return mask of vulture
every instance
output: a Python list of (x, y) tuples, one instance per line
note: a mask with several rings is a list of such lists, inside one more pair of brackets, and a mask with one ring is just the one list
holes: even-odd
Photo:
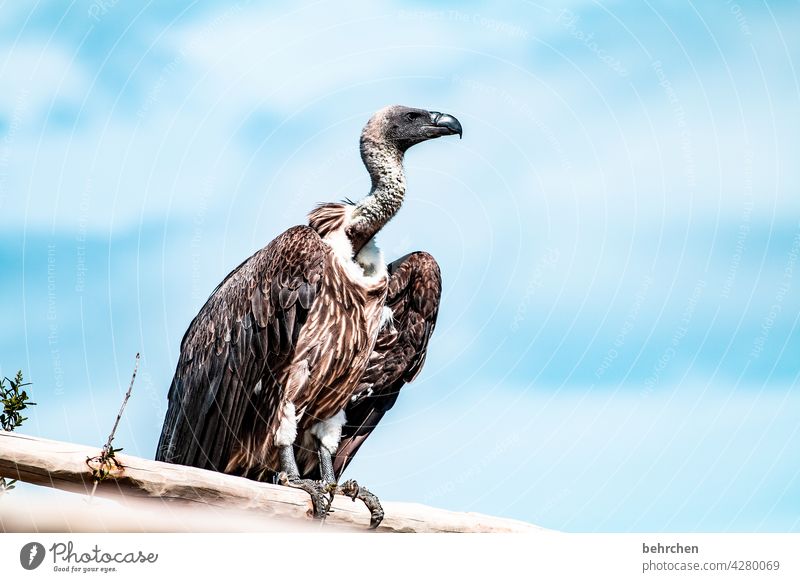
[(360, 136), (360, 155), (372, 181), (369, 193), (357, 202), (323, 203), (310, 212), (307, 225), (292, 226), (231, 271), (212, 293), (183, 336), (176, 370), (168, 394), (168, 407), (156, 453), (156, 460), (199, 467), (302, 489), (310, 495), (315, 517), (324, 518), (336, 493), (361, 500), (371, 512), (370, 527), (376, 528), (384, 516), (378, 497), (352, 479), (338, 484), (343, 471), (398, 397), (400, 389), (420, 373), (437, 317), (441, 293), (441, 276), (438, 264), (428, 252), (413, 252), (387, 265), (374, 237), (400, 209), (405, 193), (404, 154), (411, 146), (441, 136), (463, 134), (457, 118), (438, 112), (396, 105), (380, 109), (367, 122)]

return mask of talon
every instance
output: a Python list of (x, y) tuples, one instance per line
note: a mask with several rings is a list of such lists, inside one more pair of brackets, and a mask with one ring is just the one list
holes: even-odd
[(328, 495), (328, 513), (332, 513), (334, 511), (330, 509), (337, 491), (338, 485), (337, 483), (333, 483), (327, 482), (329, 483), (325, 483), (325, 490)]
[(360, 488), (355, 480), (348, 480), (342, 485), (340, 489), (342, 494), (346, 496), (351, 498), (352, 502), (356, 500), (358, 496)]
[(349, 497), (354, 501), (359, 498), (370, 511), (371, 515), (369, 529), (376, 529), (383, 519), (385, 514), (378, 498), (365, 487), (360, 486), (355, 480), (348, 480), (337, 489), (337, 492)]
[(310, 495), (312, 503), (312, 512), (314, 517), (318, 519), (324, 519), (330, 511), (332, 499), (327, 497), (328, 487), (324, 482), (305, 479), (293, 478), (282, 472), (278, 477), (278, 481), (282, 485), (303, 490)]

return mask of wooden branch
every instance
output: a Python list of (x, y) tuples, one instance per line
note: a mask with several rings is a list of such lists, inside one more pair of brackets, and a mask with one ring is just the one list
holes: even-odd
[[(116, 454), (122, 468), (97, 485), (95, 495), (124, 500), (126, 505), (136, 501), (137, 531), (142, 527), (162, 531), (186, 531), (186, 523), (146, 525), (148, 521), (142, 515), (143, 508), (180, 519), (191, 514), (192, 523), (198, 523), (198, 511), (206, 511), (215, 522), (198, 528), (213, 532), (218, 522), (220, 531), (242, 528), (246, 530), (252, 529), (254, 519), (264, 523), (264, 529), (280, 529), (301, 523), (313, 529), (355, 529), (366, 532), (370, 514), (362, 504), (340, 496), (335, 497), (332, 511), (323, 523), (311, 519), (311, 503), (306, 493), (297, 490), (206, 470)], [(91, 471), (85, 460), (99, 454), (99, 449), (70, 443), (47, 440), (16, 433), (0, 431), (0, 476), (26, 482), (84, 494), (91, 493), (94, 484)], [(384, 532), (534, 532), (543, 530), (531, 524), (473, 513), (458, 513), (416, 504), (389, 502), (383, 504), (386, 516), (377, 531)], [(227, 526), (219, 517), (221, 510), (237, 517)], [(175, 514), (175, 503), (185, 506)], [(71, 531), (78, 531), (81, 526), (69, 525)], [(124, 521), (116, 531), (126, 531)], [(248, 524), (243, 526), (241, 520), (246, 517)], [(19, 492), (13, 491), (5, 497), (11, 497)], [(186, 511), (185, 505), (191, 505), (192, 511)], [(0, 506), (0, 523), (4, 517)]]

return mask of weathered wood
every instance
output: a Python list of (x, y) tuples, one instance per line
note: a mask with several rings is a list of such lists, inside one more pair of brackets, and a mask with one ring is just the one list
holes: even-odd
[[(148, 500), (147, 507), (174, 507), (173, 503), (189, 504), (197, 510), (223, 508), (251, 518), (256, 512), (260, 519), (270, 520), (270, 530), (276, 524), (302, 522), (316, 529), (350, 529), (365, 530), (369, 522), (369, 513), (361, 503), (339, 496), (334, 501), (332, 511), (323, 524), (311, 518), (311, 505), (308, 496), (302, 491), (196, 468), (154, 461), (118, 453), (116, 457), (123, 468), (97, 486), (95, 495), (135, 501)], [(0, 430), (0, 476), (31, 483), (84, 494), (90, 493), (94, 485), (86, 459), (99, 455), (99, 448), (43, 439)], [(377, 532), (533, 532), (542, 530), (536, 526), (522, 522), (472, 513), (453, 512), (417, 504), (389, 502), (383, 504), (386, 515)], [(185, 526), (175, 528), (181, 532)], [(171, 529), (163, 526), (154, 529)]]

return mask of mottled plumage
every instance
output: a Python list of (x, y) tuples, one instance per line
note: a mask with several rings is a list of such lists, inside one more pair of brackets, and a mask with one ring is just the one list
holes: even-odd
[(340, 477), (358, 450), (396, 400), (402, 387), (415, 379), (424, 364), (429, 340), (435, 327), (441, 294), (441, 276), (438, 264), (429, 253), (416, 252), (399, 259), (390, 265), (390, 280), (386, 304), (393, 312), (393, 325), (386, 326), (380, 333), (366, 369), (356, 390), (356, 395), (346, 409), (347, 422), (343, 428), (342, 436), (333, 465), (336, 478)]
[(169, 393), (169, 406), (157, 452), (157, 459), (221, 471), (244, 473), (254, 468), (259, 451), (268, 452), (272, 444), (278, 407), (285, 394), (285, 382), (290, 372), (300, 333), (321, 288), (329, 250), (316, 232), (309, 227), (297, 226), (286, 231), (239, 266), (223, 280), (192, 322), (182, 340), (180, 357)]
[[(387, 267), (373, 237), (395, 215), (403, 200), (405, 185), (402, 161), (407, 148), (426, 139), (462, 132), (456, 119), (434, 112), (395, 106), (383, 109), (370, 119), (361, 136), (361, 155), (373, 181), (370, 194), (357, 203), (321, 204), (309, 214), (309, 226), (293, 226), (246, 260), (223, 280), (191, 323), (181, 343), (181, 352), (169, 394), (169, 406), (155, 458), (265, 480), (282, 471), (288, 485), (300, 487), (312, 494), (318, 516), (325, 513), (318, 509), (320, 488), (303, 479), (337, 480), (361, 445), (395, 401), (401, 387), (415, 378), (424, 363), (428, 343), (436, 321), (441, 291), (440, 268), (428, 253), (411, 253)], [(373, 527), (383, 518), (377, 499), (353, 482), (346, 492), (365, 500), (373, 513)]]

